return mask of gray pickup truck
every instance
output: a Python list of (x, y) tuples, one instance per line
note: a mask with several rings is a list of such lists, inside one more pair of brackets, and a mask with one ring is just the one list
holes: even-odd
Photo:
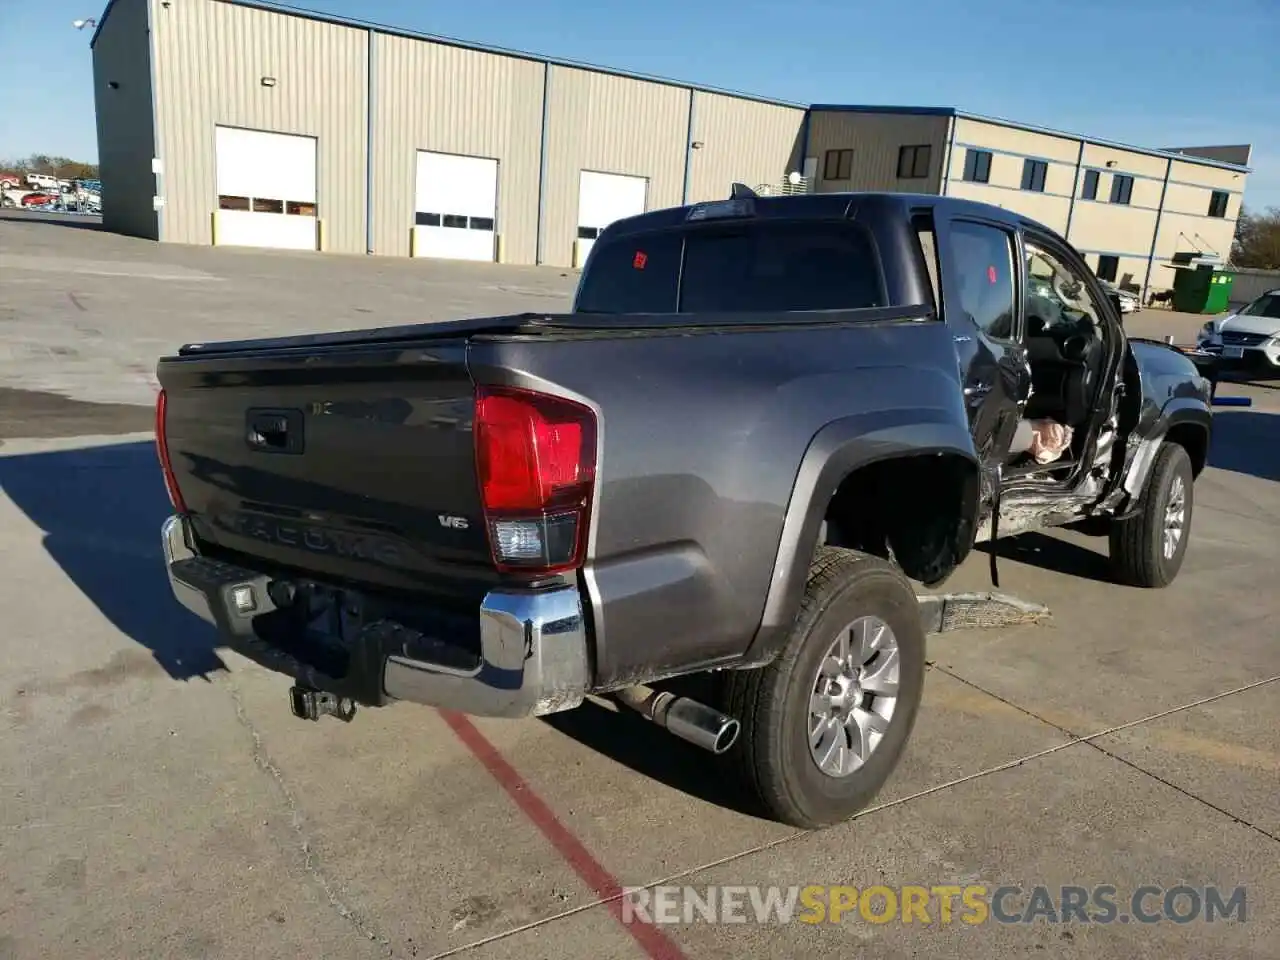
[[(1135, 586), (1164, 587), (1177, 575), (1187, 546), (1194, 480), (1206, 464), (1211, 422), (1209, 384), (1185, 356), (1164, 344), (1127, 338), (1117, 309), (1079, 255), (1052, 230), (1002, 209), (956, 199), (898, 194), (831, 194), (762, 198), (736, 186), (730, 199), (656, 211), (614, 223), (596, 241), (569, 314), (527, 314), (331, 334), (188, 345), (158, 363), (157, 448), (175, 513), (162, 530), (169, 576), (178, 601), (218, 628), (223, 643), (293, 677), (292, 711), (306, 719), (404, 700), (484, 717), (523, 718), (576, 708), (589, 696), (610, 696), (732, 765), (767, 816), (809, 829), (840, 821), (867, 805), (896, 767), (918, 714), (925, 666), (925, 634), (913, 584), (940, 585), (981, 541), (1070, 523), (1109, 537), (1117, 577)], [(716, 696), (692, 700), (648, 684), (714, 671)]]

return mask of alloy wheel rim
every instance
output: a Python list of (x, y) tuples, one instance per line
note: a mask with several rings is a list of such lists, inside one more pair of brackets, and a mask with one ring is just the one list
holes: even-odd
[(1171, 485), (1165, 509), (1162, 543), (1163, 555), (1166, 560), (1172, 559), (1181, 543), (1185, 528), (1186, 514), (1186, 489), (1182, 476), (1175, 476)]
[(854, 773), (868, 761), (886, 734), (898, 701), (900, 674), (900, 651), (896, 637), (889, 625), (876, 616), (863, 616), (845, 627), (827, 650), (816, 672), (811, 689), (807, 731), (810, 756), (823, 774), (842, 779)]

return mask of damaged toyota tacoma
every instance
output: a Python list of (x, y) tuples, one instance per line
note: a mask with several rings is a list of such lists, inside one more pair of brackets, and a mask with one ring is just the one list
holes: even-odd
[[(985, 540), (994, 563), (999, 538), (1054, 526), (1090, 527), (1107, 537), (1118, 580), (1158, 588), (1173, 581), (1186, 553), (1195, 479), (1205, 466), (1211, 423), (1209, 385), (1188, 358), (1165, 344), (1126, 337), (1119, 312), (1079, 254), (1052, 230), (1000, 208), (951, 198), (883, 193), (759, 197), (736, 184), (729, 199), (643, 213), (611, 224), (594, 243), (568, 314), (534, 313), (328, 334), (188, 345), (158, 363), (157, 448), (174, 513), (161, 534), (176, 599), (217, 628), (224, 644), (293, 677), (292, 711), (310, 719), (404, 700), (487, 718), (549, 715), (607, 696), (730, 763), (765, 815), (808, 829), (835, 823), (863, 808), (892, 774), (912, 730), (922, 695), (926, 637), (914, 584), (938, 586)], [(709, 672), (712, 694), (694, 699), (649, 685)]]

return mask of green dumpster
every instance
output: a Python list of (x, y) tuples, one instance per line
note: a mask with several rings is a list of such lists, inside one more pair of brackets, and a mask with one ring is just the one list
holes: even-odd
[(1227, 311), (1234, 275), (1226, 270), (1202, 263), (1193, 269), (1188, 267), (1177, 268), (1173, 288), (1173, 309), (1182, 312), (1201, 314), (1219, 314)]
[(1215, 270), (1210, 280), (1209, 287), (1209, 292), (1202, 312), (1206, 314), (1218, 314), (1227, 312), (1229, 308), (1229, 301), (1234, 279), (1234, 274), (1221, 270)]

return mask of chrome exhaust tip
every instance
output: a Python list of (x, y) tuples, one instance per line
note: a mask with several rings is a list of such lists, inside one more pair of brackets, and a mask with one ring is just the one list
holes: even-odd
[(740, 732), (739, 721), (706, 705), (686, 697), (678, 697), (668, 692), (659, 692), (641, 684), (614, 692), (618, 701), (674, 735), (716, 755), (725, 753), (734, 745)]
[(740, 731), (739, 721), (699, 702), (683, 697), (672, 700), (666, 710), (665, 728), (673, 734), (714, 754), (723, 754), (733, 746)]

